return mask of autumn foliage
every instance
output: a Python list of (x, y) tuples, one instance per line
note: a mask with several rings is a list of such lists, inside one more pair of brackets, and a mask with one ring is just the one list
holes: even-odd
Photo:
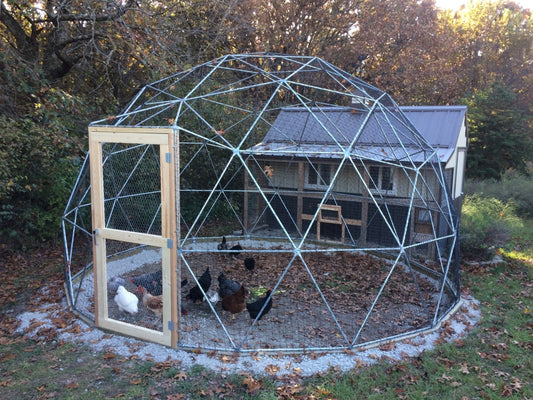
[[(472, 116), (477, 142), (472, 151), (479, 162), (471, 169), (481, 176), (497, 176), (502, 169), (520, 167), (531, 158), (532, 151), (515, 152), (530, 149), (533, 85), (531, 60), (532, 36), (531, 11), (520, 7), (511, 1), (473, 1), (458, 11), (438, 10), (433, 1), (330, 0), (310, 1), (251, 0), (246, 2), (202, 0), (160, 3), (146, 0), (117, 2), (79, 1), (26, 1), (2, 0), (0, 4), (0, 230), (3, 242), (20, 247), (29, 247), (58, 236), (61, 211), (87, 149), (86, 128), (90, 121), (117, 114), (146, 83), (228, 53), (265, 51), (318, 56), (386, 91), (401, 105), (424, 104), (457, 104), (471, 98), (473, 109), (479, 104), (484, 110)], [(509, 114), (509, 110), (519, 111), (522, 116), (509, 124), (514, 142), (504, 147), (515, 153), (503, 155), (504, 162), (493, 174), (481, 161), (494, 159), (486, 153), (485, 141), (492, 148), (493, 134), (480, 128), (481, 117), (495, 120)], [(485, 102), (480, 94), (489, 89), (495, 81), (512, 94), (503, 104)]]

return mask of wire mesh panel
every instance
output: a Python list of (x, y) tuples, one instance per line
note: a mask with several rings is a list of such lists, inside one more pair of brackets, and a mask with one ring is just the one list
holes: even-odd
[[(343, 349), (393, 338), (435, 326), (459, 300), (458, 219), (452, 198), (447, 159), (453, 152), (434, 147), (387, 94), (318, 58), (267, 54), (228, 55), (146, 85), (122, 113), (92, 123), (91, 129), (139, 129), (146, 133), (167, 125), (172, 131), (168, 154), (161, 154), (157, 144), (122, 140), (103, 141), (101, 188), (105, 200), (101, 217), (107, 229), (169, 238), (169, 219), (175, 227), (172, 248), (172, 285), (177, 286), (169, 300), (176, 309), (174, 324), (177, 347), (229, 351)], [(87, 197), (87, 182), (80, 177), (64, 217), (67, 260), (72, 266), (75, 232), (81, 230), (88, 239), (95, 235), (84, 217), (92, 200)], [(156, 257), (145, 264), (134, 263), (126, 275), (159, 271), (161, 260)], [(150, 175), (170, 162), (175, 178), (159, 180)], [(91, 266), (78, 261), (79, 269), (90, 272)], [(163, 195), (169, 184), (174, 196)], [(67, 277), (72, 288), (74, 280), (69, 270)], [(131, 247), (131, 257), (139, 249)], [(106, 279), (114, 274), (109, 268)]]

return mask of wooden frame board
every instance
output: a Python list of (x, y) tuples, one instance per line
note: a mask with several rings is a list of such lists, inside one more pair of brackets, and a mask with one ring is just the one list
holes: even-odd
[[(177, 142), (175, 130), (171, 128), (103, 127), (89, 127), (89, 141), (93, 242), (95, 319), (96, 325), (125, 335), (174, 347), (177, 345), (178, 320), (178, 307), (177, 262), (176, 173), (175, 152), (172, 150)], [(150, 144), (159, 146), (161, 202), (161, 236), (115, 229), (105, 227), (103, 155), (102, 146), (105, 143)], [(163, 311), (163, 331), (157, 331), (109, 318), (108, 309), (106, 271), (107, 265), (106, 240), (112, 240), (161, 248), (162, 257)]]

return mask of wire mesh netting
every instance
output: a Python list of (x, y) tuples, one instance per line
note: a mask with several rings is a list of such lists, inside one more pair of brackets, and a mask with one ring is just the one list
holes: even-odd
[[(230, 351), (340, 349), (386, 340), (433, 327), (452, 309), (459, 299), (458, 219), (439, 151), (422, 136), (392, 99), (385, 93), (318, 58), (264, 54), (228, 55), (147, 85), (122, 113), (92, 123), (92, 127), (173, 128), (176, 178), (176, 223), (177, 243), (173, 248), (178, 264), (166, 267), (160, 248), (112, 240), (106, 240), (106, 282), (120, 278), (125, 288), (139, 298), (137, 314), (121, 310), (114, 301), (116, 285), (108, 285), (107, 318), (160, 332), (175, 327), (145, 307), (138, 286), (145, 286), (153, 296), (162, 295), (164, 268), (175, 268), (179, 283), (175, 302), (178, 306), (178, 347)], [(169, 183), (161, 173), (161, 152), (156, 144), (102, 143), (102, 177), (105, 229), (162, 236), (162, 208), (161, 187)], [(68, 295), (73, 308), (89, 319), (94, 319), (95, 300), (89, 164), (85, 162), (63, 217)], [(147, 274), (151, 277), (142, 285), (137, 278)]]

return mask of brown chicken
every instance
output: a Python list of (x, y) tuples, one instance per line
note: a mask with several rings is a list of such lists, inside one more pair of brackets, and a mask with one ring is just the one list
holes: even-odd
[(245, 289), (243, 285), (234, 293), (223, 298), (222, 301), (222, 309), (232, 313), (232, 318), (233, 320), (236, 314), (242, 312), (246, 308), (245, 295)]
[(163, 302), (162, 295), (156, 296), (150, 294), (144, 286), (138, 286), (137, 290), (143, 295), (142, 300), (144, 306), (160, 318), (162, 317), (163, 309)]

